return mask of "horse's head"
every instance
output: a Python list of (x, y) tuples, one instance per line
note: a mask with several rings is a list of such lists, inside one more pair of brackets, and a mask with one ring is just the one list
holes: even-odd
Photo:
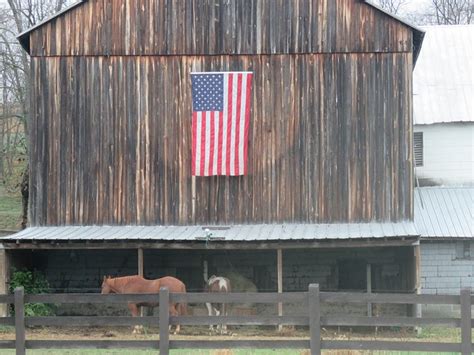
[(112, 289), (110, 284), (111, 282), (111, 277), (109, 276), (104, 276), (101, 288), (101, 293), (104, 294), (114, 293), (113, 289)]

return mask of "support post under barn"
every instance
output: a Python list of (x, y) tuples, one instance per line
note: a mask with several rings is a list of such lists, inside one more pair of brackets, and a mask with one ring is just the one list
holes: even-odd
[[(143, 248), (139, 248), (137, 249), (138, 261), (138, 275), (142, 277), (144, 277), (144, 263)], [(140, 314), (143, 318), (144, 314), (144, 307), (140, 307)]]
[(138, 248), (137, 253), (138, 251), (138, 275), (144, 277), (144, 263), (143, 250), (142, 248)]
[[(282, 257), (282, 249), (277, 249), (277, 283), (278, 293), (282, 293), (283, 291), (283, 278)], [(282, 316), (283, 314), (283, 305), (280, 301), (280, 303), (278, 303), (278, 316)], [(282, 331), (282, 325), (279, 325), (278, 328), (279, 331)]]
[[(414, 246), (414, 285), (416, 295), (421, 293), (421, 257), (420, 246), (419, 244)], [(422, 314), (421, 305), (419, 304), (415, 304), (414, 307), (415, 308), (413, 313), (417, 318), (421, 318)], [(418, 327), (416, 332), (420, 332), (421, 329)]]
[[(366, 266), (366, 274), (367, 290), (367, 294), (371, 294), (372, 292), (372, 278), (371, 265), (369, 262)], [(367, 313), (368, 317), (372, 317), (372, 304), (373, 303), (369, 302), (367, 304)]]
[[(9, 292), (7, 283), (9, 278), (9, 270), (8, 255), (3, 245), (0, 243), (0, 294), (8, 294)], [(0, 304), (0, 317), (4, 317), (8, 316), (8, 308), (6, 304)]]

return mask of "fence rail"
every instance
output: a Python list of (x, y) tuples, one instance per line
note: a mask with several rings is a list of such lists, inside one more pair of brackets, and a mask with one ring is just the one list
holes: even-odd
[[(14, 295), (0, 295), (0, 303), (15, 304), (15, 317), (0, 317), (0, 325), (15, 325), (15, 340), (0, 340), (0, 349), (16, 349), (16, 354), (25, 354), (26, 349), (55, 348), (59, 349), (72, 348), (148, 348), (159, 349), (161, 354), (168, 354), (170, 349), (212, 349), (245, 348), (260, 349), (265, 348), (310, 349), (312, 354), (320, 354), (322, 349), (424, 351), (472, 353), (472, 327), (474, 323), (471, 312), (471, 308), (474, 298), (469, 289), (463, 289), (459, 295), (372, 294), (350, 293), (320, 292), (318, 285), (311, 284), (307, 292), (281, 293), (230, 293), (226, 294), (194, 293), (171, 293), (165, 288), (161, 289), (159, 294), (137, 295), (133, 294), (119, 295), (83, 294), (49, 294), (25, 295), (23, 288), (16, 288)], [(372, 327), (387, 326), (408, 327), (428, 325), (461, 328), (461, 343), (383, 341), (363, 340), (321, 340), (321, 326), (365, 326)], [(249, 325), (289, 325), (309, 327), (309, 339), (264, 340), (170, 340), (169, 325), (197, 325), (198, 326), (219, 324), (248, 326)], [(26, 340), (26, 327), (33, 326), (104, 326), (159, 325), (159, 340)], [(449, 304), (460, 305), (462, 318), (369, 317), (342, 315), (321, 316), (321, 304), (335, 303), (358, 304), (369, 303), (402, 304)], [(102, 303), (153, 302), (160, 305), (159, 316), (135, 317), (117, 316), (25, 317), (25, 303)], [(169, 316), (170, 303), (195, 303), (211, 302), (216, 303), (299, 303), (308, 309), (303, 316), (286, 315), (282, 316), (253, 315), (249, 316)]]

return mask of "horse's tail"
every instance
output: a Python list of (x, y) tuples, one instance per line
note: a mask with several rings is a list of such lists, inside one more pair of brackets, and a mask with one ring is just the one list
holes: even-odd
[[(188, 314), (187, 303), (183, 302), (178, 304), (179, 309), (178, 311), (180, 315), (186, 315)], [(186, 293), (186, 288), (184, 284), (183, 284), (182, 288), (182, 292), (185, 293)]]
[(179, 314), (182, 315), (186, 315), (188, 314), (187, 305), (186, 303), (180, 303), (179, 305), (178, 303), (179, 310)]

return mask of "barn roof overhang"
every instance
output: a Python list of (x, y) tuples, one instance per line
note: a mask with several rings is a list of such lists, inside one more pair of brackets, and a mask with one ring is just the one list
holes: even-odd
[(52, 227), (30, 227), (20, 232), (0, 239), (6, 249), (25, 249), (88, 248), (92, 249), (115, 248), (127, 249), (136, 248), (185, 249), (262, 249), (325, 248), (391, 246), (402, 245), (413, 245), (418, 242), (418, 235), (412, 222), (394, 223), (336, 224), (277, 224), (218, 226), (74, 226)]

